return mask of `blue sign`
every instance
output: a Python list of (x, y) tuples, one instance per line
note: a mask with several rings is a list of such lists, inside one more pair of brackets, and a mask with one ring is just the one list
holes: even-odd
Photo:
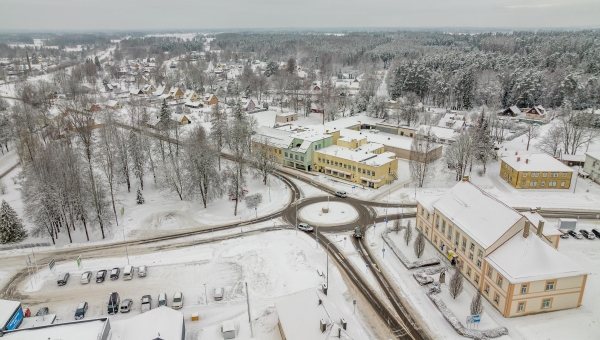
[(366, 265), (366, 268), (370, 267), (369, 266), (368, 262)]
[(353, 184), (352, 189), (356, 188), (355, 184), (354, 186)]
[(360, 248), (357, 248), (357, 252), (360, 252)]
[(480, 315), (473, 315), (473, 323), (479, 323), (480, 321)]
[(7, 324), (5, 328), (7, 329), (5, 330), (12, 330), (17, 328), (21, 323), (23, 319), (23, 312), (21, 307), (20, 305), (18, 309), (12, 318)]
[(388, 223), (388, 220), (386, 219), (383, 220), (385, 221), (383, 222)]
[(316, 238), (316, 242), (319, 242), (319, 240), (320, 239)]
[(257, 210), (257, 207), (255, 207), (255, 210)]
[(382, 248), (382, 252), (385, 252), (385, 248)]

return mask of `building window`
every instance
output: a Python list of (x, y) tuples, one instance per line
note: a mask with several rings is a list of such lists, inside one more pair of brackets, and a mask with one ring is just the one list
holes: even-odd
[(521, 287), (521, 294), (526, 294), (528, 290), (528, 285), (524, 284)]
[(530, 184), (530, 186), (537, 186), (537, 181), (531, 181)]
[(497, 281), (497, 285), (500, 287), (502, 287), (503, 279), (501, 276), (498, 276)]
[(525, 186), (526, 184), (525, 180), (524, 182), (523, 180), (521, 183), (521, 186)]
[(294, 155), (294, 159), (297, 160), (298, 160), (298, 155)]
[(542, 177), (547, 177), (547, 173), (542, 173)]
[(475, 280), (474, 278), (475, 283), (479, 284), (477, 283), (479, 283), (479, 278), (480, 280), (479, 275), (475, 275)]
[(483, 252), (482, 250), (478, 250), (478, 255), (477, 256), (478, 258), (482, 258)]
[(452, 241), (452, 230), (453, 232), (452, 228), (453, 230), (452, 226), (449, 226), (448, 229), (448, 240), (451, 241)]
[(492, 268), (488, 268), (487, 272), (487, 276), (490, 278), (492, 277), (493, 270)]
[(552, 281), (546, 283), (546, 289), (544, 290), (549, 291), (550, 291), (554, 290), (555, 286), (555, 283)]
[(552, 172), (551, 177), (555, 178), (558, 177), (558, 173), (553, 173)]
[(477, 267), (480, 268), (481, 268), (482, 263), (481, 260), (477, 260)]
[(434, 244), (437, 244), (437, 236), (438, 235), (434, 236)]
[(304, 161), (304, 157), (302, 156), (300, 156), (300, 160), (303, 161)]
[(336, 160), (335, 165), (336, 166), (338, 166), (338, 162)]
[(555, 187), (557, 183), (556, 181), (550, 181), (549, 184), (550, 187)]
[(358, 167), (358, 173), (361, 173), (361, 169), (362, 168)]
[(475, 246), (474, 243), (471, 242), (470, 246), (470, 250), (473, 251), (475, 250)]
[(545, 185), (545, 181), (541, 181), (541, 186), (544, 187)]
[(524, 173), (523, 176), (525, 179), (527, 177), (527, 173)]
[(495, 293), (494, 296), (494, 303), (499, 304), (499, 299), (500, 299), (499, 295)]
[(325, 162), (329, 165), (330, 164), (330, 160), (328, 160)]
[(367, 170), (367, 175), (371, 176), (369, 175), (371, 175), (371, 171), (369, 170)]
[(439, 215), (437, 215), (436, 218), (436, 229), (439, 229)]
[(318, 158), (318, 162), (320, 163), (321, 162), (321, 158), (319, 156)]
[(455, 234), (455, 239), (454, 243), (456, 248), (458, 247), (460, 238), (460, 234), (457, 230)]
[(545, 299), (544, 301), (543, 299), (542, 305), (542, 309), (546, 309), (551, 307), (551, 299)]
[(442, 222), (442, 233), (445, 234), (446, 221), (444, 219)]
[(564, 187), (565, 185), (565, 181), (561, 181), (561, 187)]
[(525, 304), (524, 302), (520, 302), (518, 305), (517, 313), (518, 311), (519, 313), (524, 311), (525, 309)]
[(489, 290), (490, 288), (488, 284), (486, 284), (484, 288), (484, 292), (488, 295), (489, 295)]
[(472, 262), (473, 258), (473, 253), (470, 253), (469, 256), (469, 258)]
[(352, 172), (353, 170), (355, 173), (356, 169), (356, 166), (353, 166), (352, 168)]
[(284, 152), (285, 157), (288, 157), (288, 153), (286, 152)]
[(532, 172), (531, 177), (539, 177), (539, 173), (533, 173)]
[(462, 249), (461, 249), (464, 254), (466, 249), (466, 244), (467, 242), (465, 237), (463, 237), (462, 240)]
[(419, 227), (420, 230), (424, 229), (423, 228), (423, 224), (421, 220)]
[(426, 228), (426, 234), (427, 236), (429, 232), (429, 228)]
[(430, 217), (430, 213), (428, 211), (427, 215), (427, 219), (428, 221)]
[(562, 177), (564, 178), (567, 177), (567, 173), (562, 173)]
[(470, 279), (471, 275), (471, 268), (468, 268), (467, 271), (467, 275)]

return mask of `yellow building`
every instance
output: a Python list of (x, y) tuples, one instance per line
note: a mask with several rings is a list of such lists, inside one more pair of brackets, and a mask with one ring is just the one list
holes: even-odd
[(542, 221), (539, 217), (520, 213), (497, 200), (464, 179), (443, 196), (418, 198), (416, 222), (417, 227), (442, 254), (456, 260), (456, 269), (462, 273), (469, 283), (473, 284), (491, 304), (505, 317), (510, 317), (580, 307), (582, 300), (588, 273), (578, 264), (556, 250), (559, 242), (554, 239), (553, 232), (547, 232), (544, 223), (538, 223), (537, 228), (531, 225), (531, 221)]
[(527, 154), (519, 155), (517, 151), (515, 155), (502, 158), (501, 163), (500, 176), (514, 187), (518, 189), (569, 189), (574, 170), (556, 159), (546, 154)]
[(314, 159), (316, 163), (314, 170), (348, 181), (372, 188), (378, 188), (397, 179), (398, 165), (398, 161), (394, 153), (384, 151), (384, 145), (376, 143), (368, 143), (366, 137), (359, 139), (355, 139), (347, 137), (341, 137), (337, 139), (337, 144), (315, 151)]
[(289, 147), (293, 140), (289, 132), (279, 130), (265, 127), (260, 127), (252, 137), (252, 149), (261, 148), (267, 151), (267, 154), (277, 160), (277, 163), (283, 164), (283, 154), (282, 149), (285, 149)]

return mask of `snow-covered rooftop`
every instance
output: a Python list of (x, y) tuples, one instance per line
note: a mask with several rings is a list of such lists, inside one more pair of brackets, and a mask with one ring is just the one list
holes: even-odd
[(553, 226), (549, 225), (545, 219), (538, 213), (535, 211), (531, 211), (529, 212), (523, 212), (522, 215), (524, 215), (531, 223), (535, 229), (536, 231), (537, 229), (540, 221), (544, 221), (543, 235), (548, 237), (553, 236), (558, 236), (562, 234), (558, 229)]
[(284, 131), (277, 129), (265, 127), (261, 127), (255, 130), (256, 134), (252, 136), (252, 140), (259, 142), (265, 141), (269, 144), (276, 147), (281, 148), (288, 148), (294, 139), (290, 136), (290, 132)]
[[(98, 339), (100, 334), (102, 334), (104, 329), (107, 324), (110, 324), (108, 319), (98, 319), (94, 320), (88, 320), (59, 324), (55, 324), (33, 328), (21, 329), (4, 333), (2, 339), (15, 340), (44, 340), (53, 339), (70, 340), (93, 339)], [(151, 337), (147, 337), (143, 340), (150, 339), (154, 339)], [(143, 339), (141, 338), (130, 338), (133, 339)], [(156, 332), (152, 335), (156, 336)]]
[(362, 162), (376, 157), (377, 155), (371, 152), (384, 146), (383, 145), (374, 143), (367, 143), (355, 149), (351, 149), (337, 145), (333, 145), (316, 151), (318, 153), (338, 157), (344, 159), (358, 162)]
[(362, 130), (362, 135), (359, 131), (348, 129), (342, 129), (340, 132), (341, 136), (355, 138), (353, 139), (358, 139), (366, 137), (369, 142), (378, 143), (387, 146), (406, 150), (410, 150), (412, 142), (412, 138), (389, 134), (381, 132), (379, 133), (370, 133), (369, 130)]
[(512, 168), (520, 172), (574, 172), (574, 170), (556, 159), (546, 154), (518, 154), (505, 157), (501, 159)]
[(332, 137), (331, 136), (314, 130), (306, 130), (308, 131), (299, 132), (291, 135), (291, 137), (304, 140), (306, 142), (313, 142), (328, 138)]
[(585, 155), (579, 154), (572, 155), (566, 154), (562, 154), (561, 157), (562, 160), (565, 161), (580, 162), (584, 162), (586, 157)]
[(519, 232), (500, 247), (486, 257), (487, 262), (512, 283), (526, 282), (576, 276), (588, 274), (584, 268), (541, 240), (536, 234), (530, 232), (527, 238), (523, 237), (523, 233)]
[(174, 310), (170, 307), (162, 306), (126, 320), (126, 327), (120, 339), (133, 340), (142, 340), (155, 339), (158, 333), (161, 339), (182, 339), (183, 325), (184, 321), (182, 313)]
[(20, 304), (20, 302), (16, 301), (6, 300), (0, 299), (0, 327), (3, 327), (9, 320), (12, 316), (15, 310)]
[(599, 160), (600, 158), (600, 152), (586, 152), (586, 155), (597, 160)]
[(421, 135), (427, 135), (428, 130), (431, 129), (431, 134), (435, 135), (436, 137), (446, 139), (450, 139), (454, 138), (457, 134), (456, 133), (453, 129), (442, 127), (425, 125), (421, 125), (419, 128), (418, 133)]
[(384, 119), (365, 116), (361, 115), (362, 116), (355, 116), (343, 118), (328, 122), (324, 124), (328, 129), (333, 130), (334, 128), (338, 130), (347, 128), (361, 124), (373, 125), (373, 126), (384, 121)]
[(462, 181), (457, 184), (446, 194), (439, 199), (434, 205), (435, 209), (439, 211), (457, 225), (481, 246), (486, 249), (499, 239), (499, 238), (523, 217), (520, 213), (490, 196), (473, 184), (468, 181)]

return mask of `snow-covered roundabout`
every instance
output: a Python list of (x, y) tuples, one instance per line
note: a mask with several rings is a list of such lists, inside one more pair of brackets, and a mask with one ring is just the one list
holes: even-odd
[[(338, 202), (323, 202), (312, 204), (302, 208), (298, 213), (301, 220), (318, 226), (333, 226), (353, 222), (358, 218), (358, 212), (349, 204)], [(328, 212), (324, 212), (328, 207)]]

